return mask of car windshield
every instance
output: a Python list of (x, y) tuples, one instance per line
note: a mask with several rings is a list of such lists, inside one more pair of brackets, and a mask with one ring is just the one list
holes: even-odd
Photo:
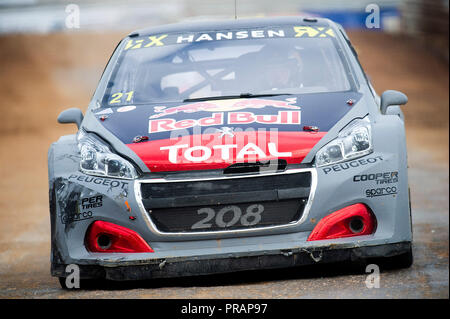
[(285, 28), (180, 34), (160, 34), (152, 36), (143, 36), (126, 39), (119, 49), (119, 56), (111, 74), (102, 102), (102, 106), (111, 106), (182, 101), (201, 98), (267, 94), (294, 94), (347, 91), (352, 88), (348, 76), (349, 72), (341, 53), (333, 30), (329, 28), (295, 27)]

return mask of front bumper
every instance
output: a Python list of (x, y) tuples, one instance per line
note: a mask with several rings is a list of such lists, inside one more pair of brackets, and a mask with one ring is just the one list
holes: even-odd
[[(262, 269), (272, 269), (293, 267), (317, 264), (323, 264), (350, 261), (354, 262), (361, 261), (382, 256), (387, 258), (401, 255), (411, 250), (411, 242), (401, 242), (401, 243), (349, 248), (339, 248), (331, 246), (324, 248), (315, 248), (311, 249), (299, 248), (284, 250), (268, 250), (235, 254), (231, 256), (227, 254), (191, 257), (178, 257), (148, 260), (140, 264), (132, 263), (127, 266), (126, 262), (118, 263), (114, 266), (94, 265), (80, 265), (80, 278), (85, 279), (99, 278), (116, 281), (137, 280), (215, 274)], [(60, 264), (52, 264), (52, 276), (64, 277), (68, 275), (65, 272), (66, 265)]]
[[(80, 266), (82, 276), (86, 278), (103, 278), (119, 280), (185, 276), (257, 269), (277, 268), (378, 257), (385, 257), (401, 254), (409, 249), (412, 239), (410, 219), (406, 161), (395, 152), (375, 153), (354, 161), (321, 168), (311, 168), (318, 184), (313, 186), (303, 219), (293, 225), (261, 229), (189, 234), (167, 234), (157, 231), (150, 222), (137, 193), (137, 181), (130, 181), (88, 176), (78, 172), (78, 162), (65, 154), (75, 153), (75, 144), (68, 144), (67, 148), (56, 148), (49, 153), (49, 164), (58, 159), (58, 165), (50, 165), (49, 174), (52, 253), (51, 254), (52, 276), (65, 277), (65, 265), (76, 264)], [(356, 203), (364, 203), (373, 211), (377, 220), (377, 229), (373, 235), (332, 240), (307, 242), (308, 236), (320, 220), (335, 211)], [(84, 245), (86, 231), (94, 220), (101, 220), (117, 224), (137, 232), (156, 252), (148, 254), (90, 253)], [(376, 180), (354, 181), (355, 176), (389, 172), (398, 171), (398, 181), (382, 181), (389, 184), (379, 184)], [(394, 186), (396, 190), (395, 194), (372, 195), (372, 190)]]

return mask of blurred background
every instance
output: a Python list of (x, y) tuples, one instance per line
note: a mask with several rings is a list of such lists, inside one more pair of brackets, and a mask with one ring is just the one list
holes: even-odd
[[(403, 107), (405, 115), (414, 208), (429, 212), (440, 211), (441, 215), (431, 223), (419, 214), (415, 221), (418, 232), (415, 240), (440, 244), (440, 252), (424, 258), (443, 258), (446, 271), (429, 276), (445, 276), (437, 293), (448, 297), (448, 127), (449, 105), (449, 0), (341, 0), (238, 0), (235, 8), (235, 0), (130, 0), (124, 1), (108, 0), (0, 0), (0, 215), (0, 296), (32, 296), (39, 287), (57, 287), (56, 281), (49, 277), (49, 234), (47, 168), (47, 148), (62, 135), (75, 133), (76, 129), (74, 125), (60, 125), (55, 121), (59, 113), (68, 107), (78, 107), (85, 111), (103, 70), (117, 43), (134, 29), (155, 25), (190, 20), (213, 19), (229, 19), (249, 17), (291, 15), (328, 17), (342, 24), (347, 31), (357, 51), (362, 64), (379, 95), (386, 89), (400, 90), (408, 95), (409, 103)], [(367, 28), (366, 20), (373, 5), (380, 10), (379, 28)], [(75, 19), (78, 11), (79, 25)]]

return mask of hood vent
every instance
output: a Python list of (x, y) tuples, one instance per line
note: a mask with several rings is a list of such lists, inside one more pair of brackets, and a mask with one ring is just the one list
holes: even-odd
[(274, 160), (265, 162), (261, 162), (237, 163), (233, 164), (224, 169), (223, 174), (227, 175), (236, 174), (252, 173), (267, 172), (271, 172), (284, 171), (287, 166), (286, 160), (282, 159)]

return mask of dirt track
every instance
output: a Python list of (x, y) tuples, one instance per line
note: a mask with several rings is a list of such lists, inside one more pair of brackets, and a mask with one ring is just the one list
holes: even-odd
[(0, 38), (0, 108), (2, 112), (0, 167), (0, 298), (125, 298), (315, 298), (382, 297), (393, 298), (411, 297), (418, 298), (449, 298), (448, 251), (448, 211), (448, 118), (449, 100), (448, 65), (437, 60), (421, 48), (403, 38), (384, 35), (380, 33), (351, 33), (350, 36), (359, 52), (361, 61), (379, 94), (386, 89), (397, 89), (406, 93), (410, 100), (404, 111), (406, 116), (413, 214), (415, 264), (409, 269), (383, 272), (381, 279), (381, 288), (368, 290), (364, 285), (365, 275), (345, 270), (322, 269), (299, 272), (274, 271), (251, 274), (202, 278), (198, 281), (176, 280), (138, 284), (93, 291), (62, 291), (57, 280), (49, 275), (50, 227), (48, 213), (47, 152), (49, 145), (61, 135), (73, 133), (76, 127), (56, 124), (56, 116), (67, 107), (79, 107), (85, 110), (105, 64), (119, 39), (125, 34), (77, 34), (40, 36), (13, 36)]

